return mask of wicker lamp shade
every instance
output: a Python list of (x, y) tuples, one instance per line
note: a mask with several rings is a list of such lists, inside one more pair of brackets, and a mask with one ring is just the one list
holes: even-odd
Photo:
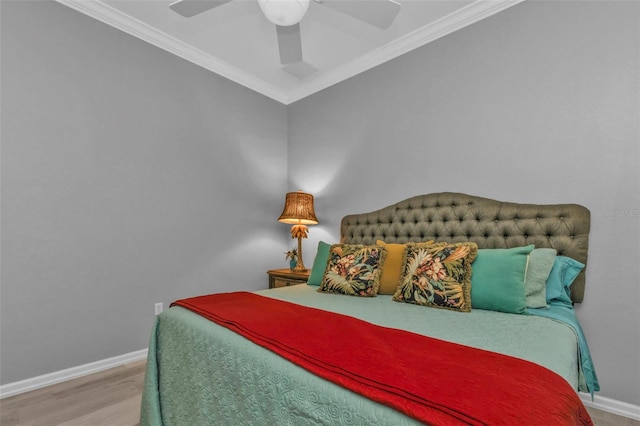
[(290, 224), (314, 225), (319, 223), (314, 211), (314, 200), (312, 195), (301, 191), (296, 192), (291, 192), (287, 193), (283, 211), (278, 220), (280, 222)]

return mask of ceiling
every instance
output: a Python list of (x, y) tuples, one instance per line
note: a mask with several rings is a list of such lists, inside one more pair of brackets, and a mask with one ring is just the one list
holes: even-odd
[[(396, 0), (402, 5), (399, 14), (387, 30), (380, 29), (312, 1), (308, 11), (300, 25), (305, 69), (284, 69), (279, 60), (275, 26), (263, 16), (256, 0), (235, 0), (187, 19), (169, 9), (170, 0), (55, 0), (61, 3), (247, 87), (285, 104), (289, 104), (455, 31), (519, 3), (524, 0)], [(307, 71), (314, 71), (304, 78), (299, 78)], [(368, 0), (349, 0), (362, 2), (365, 8)]]

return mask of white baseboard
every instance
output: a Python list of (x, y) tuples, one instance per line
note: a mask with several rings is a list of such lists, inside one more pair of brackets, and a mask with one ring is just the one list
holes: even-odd
[(147, 349), (143, 349), (138, 351), (74, 367), (43, 375), (0, 386), (0, 399), (23, 393), (84, 376), (144, 359), (147, 357)]
[(640, 420), (640, 406), (615, 400), (605, 397), (595, 395), (593, 401), (590, 394), (584, 393), (579, 393), (580, 398), (585, 406), (594, 408), (621, 416), (636, 420)]

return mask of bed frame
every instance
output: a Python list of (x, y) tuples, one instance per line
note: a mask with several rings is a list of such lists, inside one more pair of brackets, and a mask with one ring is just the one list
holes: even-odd
[[(314, 414), (318, 419), (347, 418), (360, 410), (369, 423), (388, 424), (415, 424), (416, 420), (384, 406), (359, 397), (347, 400), (350, 393), (309, 375), (295, 375), (288, 362), (222, 327), (211, 325), (209, 321), (187, 310), (170, 308), (157, 318), (151, 338), (141, 413), (141, 425), (172, 424), (205, 424), (224, 419), (236, 419), (242, 412), (245, 423), (264, 424), (260, 413), (268, 414), (273, 419), (272, 424), (292, 423), (311, 424)], [(556, 249), (560, 255), (566, 255), (586, 264), (591, 213), (585, 208), (575, 204), (541, 205), (508, 203), (457, 193), (436, 193), (413, 197), (373, 212), (344, 216), (341, 225), (342, 243), (373, 244), (379, 239), (392, 243), (418, 242), (432, 239), (451, 242), (474, 241), (481, 248), (510, 248), (529, 244)], [(321, 308), (326, 305), (362, 319), (376, 310), (368, 303), (389, 302), (384, 298), (353, 298), (338, 296), (321, 298), (310, 305)], [(435, 323), (438, 316), (449, 316), (447, 323), (455, 330), (464, 330), (464, 321), (472, 317), (435, 309), (421, 309), (389, 303), (390, 308), (417, 312), (425, 323)], [(304, 285), (267, 290), (277, 298), (279, 293), (295, 303), (306, 300), (302, 291), (320, 294)], [(571, 287), (573, 302), (582, 302), (585, 280), (583, 271)], [(266, 394), (269, 407), (261, 407), (262, 402), (252, 398), (254, 393)], [(543, 318), (514, 315), (510, 323), (528, 318), (539, 322)], [(574, 339), (575, 334), (556, 321), (552, 321), (554, 327), (559, 327)], [(578, 357), (573, 340), (563, 349)], [(393, 327), (396, 315), (389, 315), (387, 326)], [(485, 310), (480, 315), (500, 315)], [(295, 398), (299, 389), (303, 398)], [(311, 394), (325, 398), (321, 402)], [(425, 320), (431, 314), (434, 321)]]
[[(417, 242), (429, 240), (442, 240), (452, 242), (471, 241), (477, 243), (479, 248), (509, 248), (533, 244), (539, 248), (553, 248), (561, 255), (570, 257), (587, 265), (590, 224), (590, 210), (580, 205), (572, 204), (543, 205), (510, 203), (459, 193), (443, 192), (416, 196), (372, 212), (345, 216), (341, 223), (341, 242), (348, 244), (373, 244), (378, 240), (393, 243)], [(571, 297), (574, 303), (583, 302), (586, 266), (571, 286)]]

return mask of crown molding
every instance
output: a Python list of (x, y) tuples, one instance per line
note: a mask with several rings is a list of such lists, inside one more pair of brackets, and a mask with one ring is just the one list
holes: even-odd
[(385, 45), (344, 65), (320, 75), (310, 83), (300, 87), (288, 95), (286, 103), (291, 103), (324, 89), (395, 58), (472, 24), (496, 14), (526, 0), (476, 0), (476, 1), (460, 9)]
[(286, 103), (287, 97), (280, 90), (258, 78), (175, 38), (98, 0), (55, 0), (55, 1), (142, 40), (226, 78), (282, 103)]
[(254, 76), (189, 45), (118, 10), (99, 0), (55, 0), (60, 3), (193, 63), (286, 105), (297, 101), (422, 46), (520, 3), (525, 0), (478, 0), (426, 26), (421, 28), (335, 69), (313, 76), (306, 81), (301, 81), (300, 86), (290, 91), (284, 91)]

